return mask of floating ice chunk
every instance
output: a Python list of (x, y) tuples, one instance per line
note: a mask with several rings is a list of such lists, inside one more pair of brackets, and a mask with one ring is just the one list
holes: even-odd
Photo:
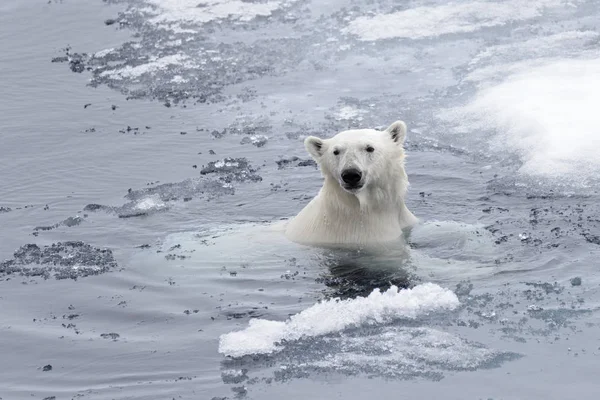
[(525, 233), (522, 233), (518, 235), (520, 240), (522, 241), (526, 241), (529, 240), (530, 236)]
[(480, 91), (468, 105), (440, 113), (440, 118), (454, 124), (462, 130), (487, 132), (494, 129), (499, 133), (491, 138), (491, 150), (503, 154), (508, 152), (518, 155), (522, 162), (520, 174), (563, 181), (572, 185), (588, 185), (597, 178), (600, 167), (600, 129), (600, 114), (595, 110), (600, 101), (600, 59), (554, 61), (535, 68), (515, 73), (503, 82)]
[(189, 57), (182, 54), (175, 54), (160, 58), (156, 58), (147, 63), (135, 66), (128, 65), (119, 69), (105, 71), (101, 73), (101, 76), (113, 79), (133, 79), (148, 73), (155, 73), (159, 71), (164, 70), (173, 66), (181, 66), (185, 68), (194, 68), (196, 65), (189, 61)]
[(111, 53), (116, 49), (112, 48), (109, 48), (97, 52), (93, 54), (93, 57), (97, 58), (101, 58), (106, 56)]
[(347, 328), (364, 325), (383, 324), (399, 318), (414, 318), (433, 311), (451, 310), (460, 305), (456, 295), (450, 291), (432, 283), (426, 283), (407, 290), (400, 290), (394, 286), (384, 292), (376, 289), (369, 296), (345, 300), (333, 299), (320, 302), (285, 321), (272, 321), (260, 319), (252, 319), (245, 330), (225, 334), (220, 337), (219, 352), (229, 356), (238, 357), (250, 354), (260, 354), (280, 351), (284, 346), (281, 341), (291, 341), (306, 337), (314, 337), (341, 331)]
[(162, 201), (158, 195), (154, 195), (139, 200), (135, 205), (136, 211), (154, 211), (161, 210), (167, 208), (167, 204)]
[(228, 162), (230, 161), (220, 160), (216, 162), (215, 161), (214, 166), (215, 168), (220, 169), (226, 167), (238, 167), (239, 165), (239, 163), (234, 161)]
[(269, 16), (274, 11), (278, 9), (282, 6), (282, 1), (250, 2), (238, 0), (146, 0), (147, 4), (151, 4), (157, 8), (153, 13), (157, 15), (151, 20), (156, 23), (183, 22), (194, 23), (204, 23), (219, 19), (233, 18), (243, 21), (249, 21), (259, 16)]
[(188, 81), (180, 75), (175, 75), (171, 80), (171, 82), (176, 83), (184, 83)]
[(364, 114), (364, 111), (363, 111), (351, 106), (344, 106), (337, 112), (336, 117), (337, 120), (362, 119), (361, 114)]
[(522, 21), (531, 19), (542, 15), (545, 9), (551, 7), (563, 7), (567, 3), (562, 0), (541, 0), (533, 1), (510, 0), (501, 2), (481, 1), (476, 1), (460, 3), (454, 2), (445, 5), (416, 7), (394, 13), (371, 16), (362, 16), (351, 22), (344, 32), (358, 36), (360, 40), (367, 41), (395, 38), (406, 38), (417, 39), (439, 36), (445, 34), (473, 32), (488, 27), (500, 26), (512, 21)]

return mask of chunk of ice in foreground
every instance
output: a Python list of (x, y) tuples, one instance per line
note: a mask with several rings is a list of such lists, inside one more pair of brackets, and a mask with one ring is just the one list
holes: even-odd
[(291, 341), (306, 337), (314, 337), (341, 331), (347, 328), (364, 325), (381, 324), (400, 318), (414, 318), (433, 311), (453, 310), (460, 304), (454, 292), (431, 283), (426, 283), (407, 290), (400, 290), (394, 286), (383, 292), (376, 288), (368, 297), (359, 297), (347, 300), (331, 299), (316, 304), (284, 321), (272, 321), (260, 319), (252, 319), (245, 330), (220, 335), (219, 352), (227, 356), (238, 357), (250, 354), (272, 353), (283, 349), (282, 340)]

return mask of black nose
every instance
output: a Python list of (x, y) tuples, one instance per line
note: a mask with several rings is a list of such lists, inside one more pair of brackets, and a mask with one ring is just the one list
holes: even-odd
[(355, 169), (348, 169), (343, 171), (341, 175), (342, 179), (346, 184), (354, 186), (358, 184), (362, 178), (362, 174), (359, 170)]

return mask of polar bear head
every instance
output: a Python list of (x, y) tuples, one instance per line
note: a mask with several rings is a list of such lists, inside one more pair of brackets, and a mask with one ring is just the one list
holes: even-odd
[(286, 235), (290, 240), (304, 244), (344, 246), (363, 246), (396, 241), (402, 236), (404, 229), (414, 226), (419, 220), (406, 208), (405, 199), (408, 180), (404, 167), (405, 154), (403, 146), (406, 134), (406, 124), (398, 120), (384, 131), (365, 129), (344, 131), (327, 140), (309, 136), (305, 141), (306, 148), (319, 165), (325, 179), (319, 193), (287, 224)]
[[(360, 198), (362, 192), (367, 191), (384, 195), (396, 195), (403, 196), (408, 183), (404, 167), (405, 154), (403, 146), (407, 131), (406, 124), (402, 121), (396, 121), (384, 131), (369, 129), (350, 130), (341, 132), (329, 139), (322, 139), (312, 136), (305, 139), (305, 147), (319, 165), (327, 183), (337, 183), (341, 189)], [(392, 191), (400, 193), (389, 193)]]

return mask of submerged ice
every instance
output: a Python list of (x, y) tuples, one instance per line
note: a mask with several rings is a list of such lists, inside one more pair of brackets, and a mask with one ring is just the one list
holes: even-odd
[(389, 326), (363, 335), (351, 334), (332, 339), (323, 339), (323, 345), (330, 349), (327, 356), (303, 363), (304, 368), (310, 367), (320, 370), (354, 374), (358, 371), (368, 375), (405, 379), (421, 377), (437, 380), (443, 378), (443, 371), (471, 370), (495, 367), (506, 361), (521, 357), (517, 354), (490, 349), (480, 344), (471, 342), (451, 333), (427, 327), (399, 327)]

